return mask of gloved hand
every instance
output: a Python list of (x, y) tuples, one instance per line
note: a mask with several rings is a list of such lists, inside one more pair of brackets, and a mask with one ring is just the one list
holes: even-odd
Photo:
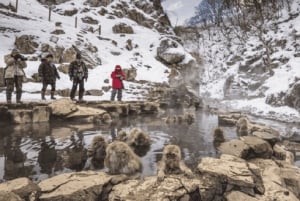
[(60, 80), (60, 77), (57, 77), (58, 80)]

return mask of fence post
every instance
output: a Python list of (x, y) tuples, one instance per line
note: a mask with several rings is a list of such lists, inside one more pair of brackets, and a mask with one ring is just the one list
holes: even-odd
[(99, 29), (98, 32), (99, 30), (99, 35), (101, 35), (101, 25), (99, 25)]
[(77, 28), (77, 15), (75, 18), (75, 28)]
[(16, 7), (15, 5), (16, 9), (16, 14), (18, 10), (18, 0), (16, 0)]
[(49, 12), (48, 21), (51, 21), (51, 7), (53, 6), (49, 5)]

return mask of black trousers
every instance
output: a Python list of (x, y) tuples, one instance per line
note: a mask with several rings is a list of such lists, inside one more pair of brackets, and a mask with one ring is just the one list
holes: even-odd
[(51, 91), (54, 92), (56, 88), (56, 83), (55, 82), (53, 83), (43, 82), (42, 92), (45, 92), (48, 85), (50, 84), (51, 86)]
[(80, 101), (83, 97), (84, 91), (85, 91), (84, 86), (84, 79), (82, 79), (74, 78), (73, 80), (73, 84), (70, 95), (70, 98), (73, 99), (75, 98), (76, 91), (79, 84), (79, 99)]

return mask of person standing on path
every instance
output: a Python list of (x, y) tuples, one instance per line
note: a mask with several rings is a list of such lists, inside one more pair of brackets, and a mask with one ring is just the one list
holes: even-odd
[(114, 101), (116, 93), (117, 95), (117, 99), (118, 101), (122, 101), (122, 91), (124, 87), (123, 82), (124, 78), (125, 80), (125, 75), (123, 71), (122, 70), (120, 65), (116, 65), (115, 68), (115, 69), (111, 74), (112, 82), (112, 86), (111, 101)]
[(5, 62), (7, 66), (5, 69), (4, 74), (6, 89), (6, 95), (7, 103), (10, 104), (12, 103), (11, 96), (12, 98), (12, 92), (14, 91), (14, 87), (16, 87), (16, 101), (17, 103), (21, 103), (22, 90), (22, 86), (23, 80), (25, 77), (25, 73), (23, 69), (27, 67), (26, 60), (28, 59), (21, 55), (17, 49), (13, 49), (10, 56), (6, 59), (5, 58)]
[(84, 80), (87, 81), (88, 77), (88, 70), (85, 64), (82, 60), (81, 54), (77, 52), (76, 56), (76, 60), (72, 62), (71, 63), (69, 69), (69, 76), (71, 81), (73, 81), (73, 84), (70, 95), (71, 100), (75, 100), (75, 94), (77, 89), (78, 83), (79, 85), (79, 101), (82, 101), (85, 89), (84, 88)]
[(43, 84), (41, 92), (41, 96), (42, 100), (46, 100), (45, 95), (46, 89), (49, 83), (51, 86), (51, 99), (57, 99), (54, 97), (56, 86), (56, 79), (60, 79), (60, 77), (57, 70), (55, 66), (52, 62), (53, 58), (53, 54), (49, 54), (46, 56), (47, 57), (42, 59), (42, 62), (39, 67), (38, 70), (39, 75), (42, 80), (42, 84)]

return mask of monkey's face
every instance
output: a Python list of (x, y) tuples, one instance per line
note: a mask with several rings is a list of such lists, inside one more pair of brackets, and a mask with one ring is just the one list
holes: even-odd
[(177, 168), (179, 166), (179, 162), (181, 159), (181, 152), (177, 145), (169, 145), (164, 148), (164, 150), (163, 157), (166, 163), (169, 167), (170, 168)]

